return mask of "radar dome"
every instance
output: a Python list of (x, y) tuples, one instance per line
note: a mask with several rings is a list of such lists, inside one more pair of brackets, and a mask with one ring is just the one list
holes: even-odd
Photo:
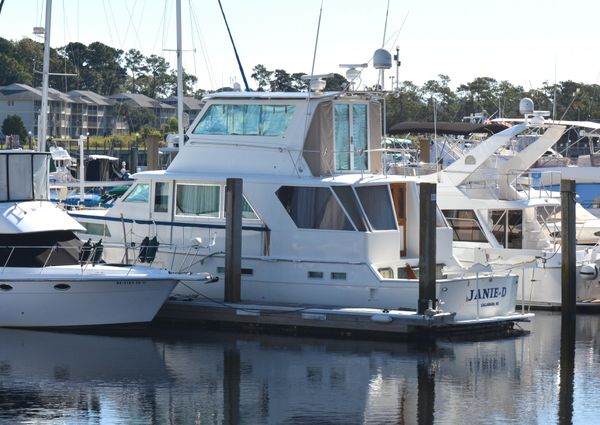
[(373, 65), (375, 69), (390, 69), (392, 66), (392, 59), (391, 55), (386, 49), (380, 48), (375, 51), (373, 58)]
[(522, 98), (519, 104), (519, 109), (520, 113), (524, 115), (527, 114), (533, 114), (534, 110), (534, 102), (529, 98)]

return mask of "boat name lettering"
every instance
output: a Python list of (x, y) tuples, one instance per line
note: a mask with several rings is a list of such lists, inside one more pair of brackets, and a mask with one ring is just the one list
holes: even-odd
[(146, 283), (144, 281), (134, 280), (127, 280), (125, 281), (116, 281), (116, 284), (119, 285), (138, 285)]
[(466, 299), (466, 302), (481, 299), (501, 298), (506, 296), (507, 292), (507, 287), (493, 287), (495, 288), (476, 289), (471, 289)]

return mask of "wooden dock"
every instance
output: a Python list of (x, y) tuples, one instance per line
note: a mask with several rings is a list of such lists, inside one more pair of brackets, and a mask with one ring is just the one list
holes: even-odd
[(175, 322), (201, 323), (233, 328), (267, 329), (272, 328), (288, 333), (322, 333), (346, 336), (357, 335), (380, 338), (394, 338), (427, 336), (447, 334), (480, 333), (489, 333), (512, 331), (515, 322), (528, 321), (534, 314), (528, 313), (501, 318), (489, 318), (476, 320), (456, 321), (454, 313), (418, 314), (414, 311), (400, 310), (385, 310), (368, 308), (310, 307), (295, 305), (283, 305), (239, 303), (226, 303), (194, 299), (192, 300), (169, 300), (158, 313), (157, 320)]

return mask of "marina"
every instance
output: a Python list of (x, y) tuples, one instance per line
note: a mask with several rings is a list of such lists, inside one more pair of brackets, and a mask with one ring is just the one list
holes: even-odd
[[(327, 52), (320, 43), (334, 17), (320, 0), (310, 72), (287, 72), (282, 66), (311, 44), (304, 5), (284, 19), (267, 17), (276, 9), (291, 12), (290, 5), (256, 6), (264, 15), (253, 18), (254, 8), (222, 2), (201, 5), (165, 0), (163, 10), (123, 2), (115, 14), (110, 0), (101, 1), (110, 30), (102, 31), (96, 3), (80, 3), (85, 15), (96, 9), (93, 24), (80, 19), (80, 5), (52, 5), (52, 0), (38, 0), (32, 38), (0, 39), (0, 424), (134, 424), (589, 424), (598, 422), (600, 298), (600, 130), (597, 85), (557, 80), (538, 89), (482, 76), (459, 86), (443, 73), (417, 86), (400, 74), (401, 64), (419, 62), (424, 79), (429, 55), (442, 64), (440, 51), (419, 50), (420, 61), (408, 57), (400, 37), (409, 14), (393, 34), (387, 32), (391, 1), (387, 1), (382, 38), (362, 61), (362, 45), (369, 32), (347, 24), (359, 5), (349, 0)], [(233, 53), (217, 84), (202, 32), (216, 9), (225, 31), (210, 29), (211, 43)], [(498, 70), (507, 62), (524, 75), (535, 67), (497, 53), (492, 62)], [(247, 75), (242, 58), (260, 44), (261, 58)], [(52, 22), (62, 19), (65, 38), (60, 48), (51, 39)], [(67, 15), (77, 14), (76, 41), (67, 42)], [(469, 45), (469, 70), (488, 60)], [(95, 31), (93, 42), (80, 37), (80, 21)], [(195, 67), (197, 49), (208, 69), (206, 75)], [(520, 26), (521, 39), (531, 40), (530, 27)], [(457, 54), (447, 66), (458, 64), (461, 49), (446, 47)], [(250, 41), (268, 32), (271, 40)], [(146, 50), (150, 38), (155, 38), (153, 52)], [(360, 22), (373, 21), (365, 10)]]

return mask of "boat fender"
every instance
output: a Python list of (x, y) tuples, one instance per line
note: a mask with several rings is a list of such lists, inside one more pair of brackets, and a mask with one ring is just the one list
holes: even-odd
[(102, 239), (100, 239), (99, 242), (94, 245), (93, 250), (93, 257), (91, 258), (92, 264), (96, 264), (100, 262), (102, 260), (103, 250), (104, 248), (102, 243)]
[(90, 238), (81, 246), (79, 254), (79, 263), (82, 264), (88, 261), (89, 258), (92, 250), (92, 245), (91, 238)]
[(371, 320), (374, 322), (381, 323), (390, 323), (394, 320), (393, 319), (390, 315), (384, 314), (375, 314), (371, 316)]
[(142, 241), (140, 245), (140, 248), (138, 256), (138, 261), (142, 262), (143, 264), (146, 260), (146, 254), (148, 246), (149, 241), (149, 237), (147, 235)]
[(152, 263), (154, 260), (158, 251), (159, 243), (156, 236), (154, 236), (148, 243), (146, 252), (145, 261), (148, 263)]
[(595, 264), (591, 264), (587, 263), (589, 264), (583, 264), (579, 272), (580, 276), (585, 280), (595, 280), (598, 276), (598, 268)]

